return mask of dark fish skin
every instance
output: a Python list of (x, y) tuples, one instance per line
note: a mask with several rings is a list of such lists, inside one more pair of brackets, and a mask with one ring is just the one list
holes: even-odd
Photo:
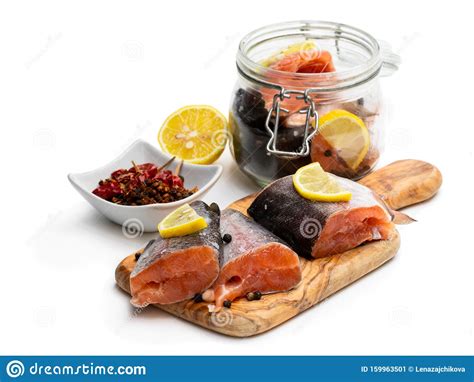
[(198, 214), (206, 219), (208, 227), (205, 229), (190, 235), (180, 237), (176, 237), (164, 239), (158, 236), (151, 245), (147, 245), (146, 249), (140, 257), (131, 275), (132, 278), (160, 258), (174, 252), (191, 247), (208, 246), (215, 248), (219, 258), (219, 264), (222, 260), (223, 256), (223, 244), (220, 232), (219, 215), (215, 212), (205, 203), (201, 201), (196, 201), (189, 204)]
[[(319, 236), (319, 232), (314, 238), (309, 235), (303, 235), (300, 231), (300, 226), (303, 220), (304, 216), (316, 220), (323, 228), (326, 220), (337, 208), (315, 209), (312, 202), (298, 195), (295, 190), (293, 185), (291, 175), (275, 181), (262, 190), (248, 209), (248, 213), (257, 222), (286, 241), (298, 254), (310, 258), (311, 256), (311, 248)], [(316, 227), (317, 231), (320, 227)]]
[(312, 250), (326, 224), (329, 217), (337, 212), (353, 208), (361, 207), (380, 206), (385, 210), (385, 206), (381, 204), (370, 189), (350, 180), (332, 175), (336, 178), (343, 188), (352, 192), (352, 198), (350, 202), (317, 202), (306, 199), (297, 193), (293, 185), (292, 176), (288, 176), (275, 181), (262, 190), (248, 209), (248, 214), (257, 222), (287, 242), (299, 255), (311, 258)]
[(224, 245), (224, 251), (220, 265), (221, 269), (228, 263), (238, 257), (246, 253), (263, 245), (274, 242), (288, 246), (288, 244), (268, 230), (256, 223), (250, 218), (235, 210), (229, 208), (222, 211), (221, 220), (221, 231), (222, 235), (227, 234), (231, 234), (232, 238), (231, 242)]

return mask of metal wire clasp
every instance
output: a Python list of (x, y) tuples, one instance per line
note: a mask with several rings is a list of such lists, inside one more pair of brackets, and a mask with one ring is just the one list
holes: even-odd
[[(314, 102), (309, 93), (312, 89), (308, 89), (304, 91), (298, 90), (286, 90), (282, 88), (278, 94), (274, 94), (272, 106), (269, 111), (266, 120), (265, 126), (270, 135), (270, 138), (266, 147), (268, 152), (275, 155), (292, 157), (305, 156), (309, 155), (310, 151), (309, 143), (312, 138), (318, 131), (318, 114), (316, 110)], [(297, 99), (302, 99), (307, 106), (299, 110), (298, 113), (302, 114), (306, 114), (305, 127), (302, 146), (299, 152), (291, 151), (282, 151), (277, 149), (277, 140), (280, 117), (280, 112), (289, 113), (288, 109), (282, 107), (280, 104), (283, 100), (291, 98), (291, 94), (295, 94)], [(309, 133), (312, 117), (315, 117), (315, 127), (313, 132)], [(273, 114), (275, 114), (273, 130), (270, 125), (270, 124)]]

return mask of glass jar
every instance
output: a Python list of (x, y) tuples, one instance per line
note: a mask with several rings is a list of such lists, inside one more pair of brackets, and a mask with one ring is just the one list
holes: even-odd
[(249, 33), (240, 43), (236, 62), (239, 75), (232, 97), (229, 120), (232, 137), (230, 145), (232, 153), (241, 170), (263, 187), (273, 180), (293, 173), (300, 167), (314, 161), (319, 162), (326, 171), (352, 179), (361, 178), (373, 168), (380, 155), (383, 139), (383, 112), (379, 82), (379, 78), (392, 73), (398, 68), (399, 58), (393, 53), (382, 51), (377, 40), (363, 31), (346, 25), (331, 22), (299, 21), (271, 25)]

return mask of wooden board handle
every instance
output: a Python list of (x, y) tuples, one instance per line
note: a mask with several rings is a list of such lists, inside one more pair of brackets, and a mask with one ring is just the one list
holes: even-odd
[(439, 189), (442, 183), (442, 176), (439, 170), (435, 166), (423, 161), (407, 159), (408, 160), (400, 160), (379, 169), (368, 175), (358, 182), (370, 188), (380, 196), (387, 204), (391, 208), (395, 210), (427, 200), (434, 196)]

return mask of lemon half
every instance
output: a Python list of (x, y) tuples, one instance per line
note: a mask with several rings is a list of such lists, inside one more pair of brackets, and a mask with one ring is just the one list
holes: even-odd
[(229, 136), (226, 117), (216, 109), (207, 105), (194, 105), (181, 108), (170, 115), (165, 121), (158, 134), (158, 141), (161, 147), (165, 152), (191, 163), (200, 164), (209, 164), (217, 160), (224, 150)]

